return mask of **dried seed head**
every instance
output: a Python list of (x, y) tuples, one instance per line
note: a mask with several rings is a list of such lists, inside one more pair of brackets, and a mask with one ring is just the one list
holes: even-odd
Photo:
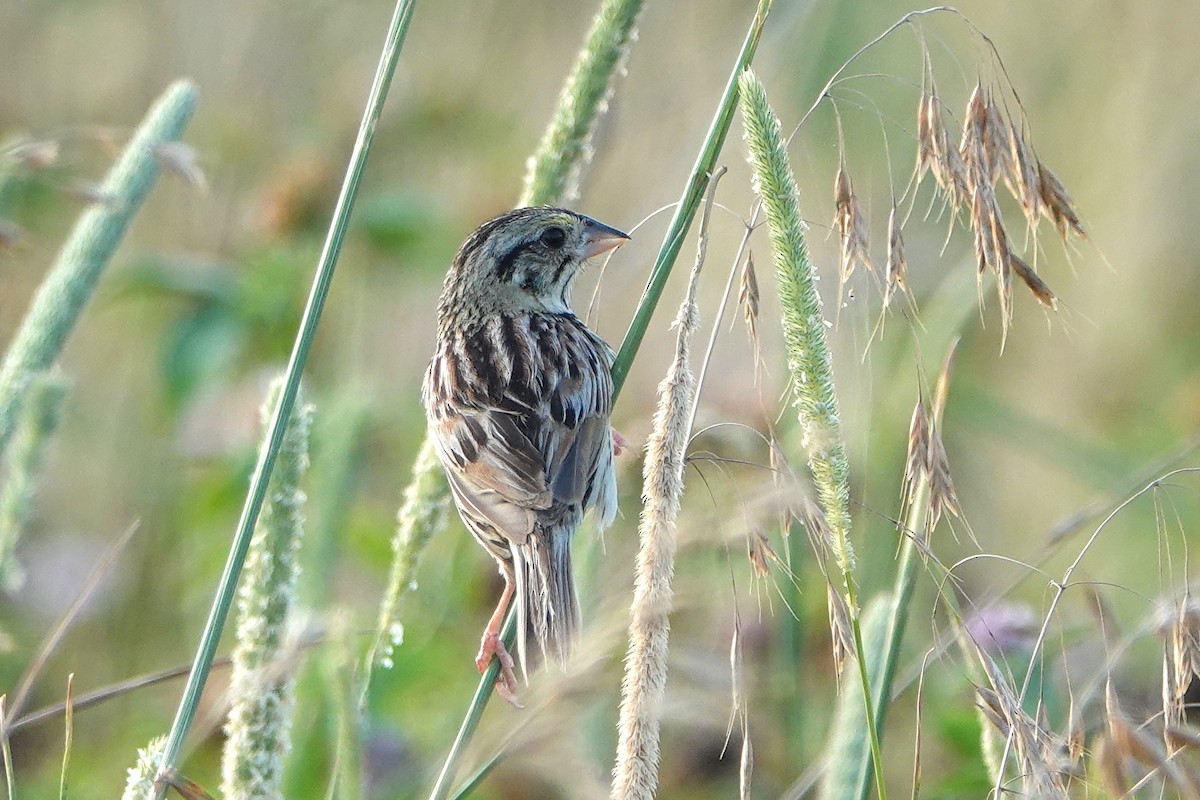
[(835, 224), (838, 230), (840, 242), (840, 283), (843, 287), (852, 275), (857, 263), (869, 270), (874, 270), (869, 254), (866, 222), (861, 210), (850, 179), (843, 164), (839, 168), (835, 180)]
[(921, 479), (925, 477), (928, 461), (928, 447), (930, 422), (924, 402), (918, 399), (910, 423), (905, 466), (903, 476), (902, 503), (906, 510), (908, 505), (916, 494), (916, 488)]
[(977, 84), (970, 95), (964, 115), (962, 131), (958, 151), (967, 171), (968, 186), (973, 189), (986, 184), (991, 185), (991, 173), (990, 160), (986, 142), (986, 133), (988, 125), (988, 117), (987, 106), (981, 85)]
[(199, 165), (196, 150), (187, 144), (179, 141), (161, 143), (154, 148), (154, 155), (163, 168), (174, 173), (190, 185), (203, 190), (207, 185), (204, 173)]
[(920, 181), (928, 171), (932, 170), (936, 173), (938, 168), (937, 163), (937, 156), (938, 148), (936, 138), (935, 127), (940, 121), (935, 106), (937, 99), (932, 93), (924, 92), (920, 99), (917, 112), (917, 142), (918, 146), (917, 163), (917, 180)]
[(930, 484), (929, 529), (935, 528), (944, 513), (948, 513), (957, 518), (962, 519), (960, 506), (952, 480), (946, 451), (939, 431), (935, 428), (931, 433), (928, 449), (929, 461), (927, 466)]
[(884, 300), (884, 307), (889, 306), (893, 295), (896, 290), (907, 291), (906, 281), (907, 277), (907, 263), (905, 258), (902, 225), (896, 205), (893, 203), (888, 222), (888, 237), (887, 276)]
[(1082, 238), (1087, 238), (1075, 209), (1072, 199), (1061, 182), (1051, 170), (1040, 161), (1037, 163), (1042, 213), (1051, 219), (1064, 243), (1070, 231)]
[(1013, 148), (1011, 137), (1011, 129), (1002, 112), (996, 104), (990, 90), (986, 99), (986, 118), (983, 133), (984, 152), (987, 156), (990, 180), (995, 183), (1003, 173), (1012, 174), (1011, 152)]
[(1057, 310), (1057, 299), (1055, 294), (1033, 269), (1030, 265), (1010, 250), (1009, 258), (1013, 271), (1030, 290), (1041, 304), (1051, 310)]
[(771, 573), (770, 563), (778, 563), (778, 556), (770, 545), (768, 538), (762, 531), (756, 528), (749, 533), (747, 537), (748, 558), (755, 575), (761, 578), (768, 578)]
[(1017, 124), (1014, 120), (1010, 125), (1010, 168), (1012, 175), (1013, 196), (1020, 204), (1030, 229), (1036, 228), (1041, 208), (1041, 192), (1038, 163), (1031, 149), (1021, 133)]
[(740, 274), (738, 302), (742, 310), (745, 322), (754, 350), (756, 364), (760, 362), (760, 341), (758, 329), (760, 294), (753, 259), (752, 252), (748, 252)]
[(832, 656), (835, 668), (835, 674), (840, 678), (847, 660), (848, 654), (854, 651), (854, 639), (847, 605), (844, 599), (831, 582), (827, 581), (827, 593), (828, 611), (831, 636)]

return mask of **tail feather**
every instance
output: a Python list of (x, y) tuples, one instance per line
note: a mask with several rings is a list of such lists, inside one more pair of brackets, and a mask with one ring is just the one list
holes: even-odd
[(570, 548), (572, 526), (552, 526), (545, 528), (538, 527), (524, 544), (512, 548), (518, 618), (518, 655), (524, 677), (528, 681), (528, 642), (530, 638), (537, 642), (542, 659), (554, 661), (564, 668), (577, 637), (580, 624), (580, 611), (573, 576)]

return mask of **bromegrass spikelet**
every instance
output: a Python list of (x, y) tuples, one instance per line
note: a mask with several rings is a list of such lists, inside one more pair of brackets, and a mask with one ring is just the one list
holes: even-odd
[[(308, 443), (314, 407), (298, 402), (289, 421), (271, 481), (269, 493), (250, 546), (237, 599), (236, 638), (230, 682), (231, 708), (225, 728), (227, 737), (222, 762), (222, 795), (243, 800), (281, 800), (283, 759), (289, 751), (293, 677), (286, 665), (288, 627), (298, 579), (298, 553), (303, 531), (303, 508), (306, 498), (299, 485), (308, 467)], [(282, 383), (275, 382), (262, 409), (263, 426), (268, 428)]]

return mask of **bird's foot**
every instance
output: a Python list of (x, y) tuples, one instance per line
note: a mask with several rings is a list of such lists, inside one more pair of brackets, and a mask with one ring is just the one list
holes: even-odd
[(617, 429), (612, 429), (613, 452), (614, 456), (619, 456), (626, 450), (633, 449), (630, 443)]
[(500, 665), (500, 672), (496, 679), (495, 687), (498, 694), (505, 700), (516, 708), (521, 709), (524, 705), (516, 698), (516, 692), (518, 685), (514, 670), (514, 662), (503, 643), (498, 632), (489, 630), (484, 635), (481, 641), (480, 649), (475, 661), (478, 670), (482, 675), (486, 672), (494, 656)]

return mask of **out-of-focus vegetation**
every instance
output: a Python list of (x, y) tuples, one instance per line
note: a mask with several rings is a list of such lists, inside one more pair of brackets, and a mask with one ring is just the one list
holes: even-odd
[[(389, 13), (388, 4), (5, 2), (0, 10), (0, 136), (56, 142), (54, 163), (21, 165), (0, 192), (0, 347), (6, 346), (72, 222), (149, 103), (175, 77), (190, 76), (201, 95), (186, 141), (196, 150), (206, 189), (167, 174), (149, 197), (59, 363), (71, 387), (42, 463), (33, 516), (16, 551), (25, 579), (0, 602), (0, 692), (10, 691), (95, 564), (135, 520), (139, 529), (44, 666), (26, 710), (61, 702), (70, 672), (77, 695), (190, 662), (243, 498), (258, 436), (257, 410), (290, 345)], [(1064, 250), (1044, 223), (1036, 266), (1061, 300), (1053, 315), (1020, 290), (1005, 350), (992, 292), (978, 314), (971, 236), (920, 194), (905, 232), (908, 278), (921, 324), (894, 312), (878, 334), (879, 292), (863, 268), (835, 308), (839, 243), (834, 228), (834, 175), (844, 157), (867, 219), (874, 262), (884, 265), (892, 191), (903, 193), (913, 163), (923, 55), (912, 29), (902, 28), (857, 62), (792, 142), (791, 155), (825, 303), (849, 459), (860, 594), (866, 599), (892, 586), (908, 426), (919, 380), (935, 380), (951, 330), (963, 331), (942, 431), (965, 520), (937, 530), (929, 548), (942, 564), (954, 564), (965, 609), (1003, 598), (1005, 652), (1017, 681), (1057, 579), (1111, 507), (1170, 467), (1194, 464), (1200, 413), (1200, 243), (1195, 238), (1200, 104), (1192, 9), (1183, 4), (967, 3), (959, 7), (997, 46), (1004, 74), (981, 39), (948, 14), (920, 24), (942, 99), (957, 121), (976, 81), (1012, 83), (1038, 154), (1070, 188), (1089, 236)], [(299, 664), (287, 798), (324, 797), (339, 736), (356, 710), (347, 654), (366, 648), (390, 561), (395, 511), (425, 429), (418, 397), (441, 275), (458, 244), (477, 223), (512, 204), (594, 8), (529, 1), (418, 5), (305, 382), (315, 408), (300, 589), (311, 637)], [(772, 458), (756, 433), (777, 425), (797, 470), (803, 462), (792, 413), (780, 414), (787, 372), (766, 236), (756, 235), (763, 366), (731, 309), (703, 386), (680, 529), (660, 797), (728, 797), (738, 790), (738, 741), (723, 749), (731, 706), (729, 640), (738, 626), (756, 797), (779, 796), (821, 759), (835, 698), (824, 587), (799, 528), (784, 540), (770, 507), (775, 488), (764, 468)], [(750, 3), (649, 3), (582, 187), (579, 210), (634, 233), (634, 239), (576, 289), (576, 304), (610, 342), (619, 344), (670, 215), (658, 210), (677, 199), (753, 10)], [(1184, 474), (1129, 506), (1097, 535), (1076, 573), (1055, 614), (1037, 680), (1054, 730), (1081, 729), (1090, 748), (1108, 734), (1103, 684), (1109, 674), (1126, 714), (1151, 719), (1160, 703), (1160, 603), (1180, 597), (1198, 512), (1194, 479)], [(490, 707), (462, 774), (516, 733), (507, 755), (477, 790), (480, 797), (605, 797), (611, 763), (640, 486), (637, 454), (620, 459), (623, 519), (601, 544), (585, 529), (575, 542), (593, 667), (573, 676), (535, 676), (530, 710)], [(373, 681), (360, 759), (369, 797), (420, 796), (430, 785), (477, 679), (472, 656), (500, 585), (493, 565), (455, 522), (427, 551), (403, 612), (405, 640)], [(909, 791), (918, 672), (928, 671), (921, 699), (922, 792), (933, 797), (982, 796), (991, 786), (980, 753), (973, 691), (953, 649), (922, 661), (950, 632), (929, 570), (915, 594), (888, 724), (886, 771), (892, 793)], [(755, 63), (786, 129), (798, 122), (840, 63), (911, 7), (905, 5), (778, 2)], [(114, 797), (138, 748), (170, 726), (179, 680), (123, 693), (74, 714), (70, 797)], [(699, 296), (705, 340), (754, 198), (736, 121)], [(643, 442), (675, 337), (666, 329), (685, 284), (677, 273), (622, 395), (613, 423), (633, 442)], [(63, 739), (61, 715), (12, 734), (18, 797), (57, 797)], [(215, 792), (227, 672), (217, 669), (184, 772)], [(745, 554), (759, 531), (800, 579), (757, 577)], [(1111, 502), (1071, 536), (1054, 536), (1058, 523), (1100, 496)]]

